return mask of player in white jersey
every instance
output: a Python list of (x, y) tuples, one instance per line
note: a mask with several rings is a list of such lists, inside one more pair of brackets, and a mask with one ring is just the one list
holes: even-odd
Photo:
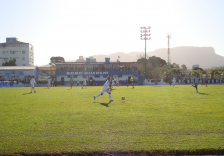
[(84, 78), (83, 83), (82, 89), (83, 89), (84, 85), (86, 89), (87, 82), (86, 78)]
[(173, 87), (174, 87), (176, 82), (176, 78), (174, 76), (172, 83), (173, 81)]
[(33, 89), (34, 93), (36, 93), (36, 92), (34, 88), (35, 82), (36, 84), (35, 80), (35, 76), (33, 76), (30, 81), (31, 87), (31, 92), (30, 92), (31, 94)]
[(51, 85), (51, 81), (50, 76), (47, 81), (48, 81), (48, 89), (49, 89)]
[(110, 77), (108, 77), (108, 78), (104, 85), (103, 86), (103, 87), (100, 94), (99, 94), (95, 96), (94, 97), (94, 101), (96, 98), (97, 97), (104, 95), (102, 94), (106, 92), (110, 95), (109, 96), (110, 102), (114, 101), (111, 99), (111, 92), (109, 91), (110, 81)]

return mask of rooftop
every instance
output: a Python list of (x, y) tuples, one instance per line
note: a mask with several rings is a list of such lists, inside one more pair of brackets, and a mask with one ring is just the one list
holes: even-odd
[(1, 65), (0, 70), (25, 70), (32, 69), (30, 70), (35, 69), (36, 69), (36, 66), (2, 66)]
[(26, 42), (16, 41), (13, 41), (9, 42), (4, 42), (7, 43), (24, 43)]

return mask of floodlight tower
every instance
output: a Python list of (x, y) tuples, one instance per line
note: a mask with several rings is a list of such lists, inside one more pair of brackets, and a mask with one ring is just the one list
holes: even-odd
[(145, 40), (145, 77), (146, 75), (146, 40), (150, 40), (151, 38), (150, 37), (151, 33), (150, 35), (150, 29), (151, 27), (146, 28), (148, 27), (141, 27), (140, 26), (141, 30), (140, 33), (141, 31), (140, 38), (141, 40)]
[(166, 36), (168, 37), (168, 59), (167, 63), (170, 63), (171, 64), (170, 51), (169, 45), (169, 41), (171, 38), (171, 36), (170, 35)]

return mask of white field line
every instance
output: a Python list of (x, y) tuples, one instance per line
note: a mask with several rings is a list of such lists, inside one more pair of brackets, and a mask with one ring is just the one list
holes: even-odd
[(20, 137), (27, 136), (70, 136), (79, 135), (77, 136), (86, 135), (119, 135), (121, 134), (126, 135), (130, 135), (147, 134), (195, 134), (212, 133), (224, 133), (224, 129), (223, 131), (199, 131), (183, 132), (129, 132), (131, 133), (125, 132), (116, 132), (112, 133), (114, 132), (108, 133), (70, 133), (66, 134), (62, 133), (58, 134), (23, 134), (7, 135), (0, 135), (0, 137), (15, 137), (22, 136)]

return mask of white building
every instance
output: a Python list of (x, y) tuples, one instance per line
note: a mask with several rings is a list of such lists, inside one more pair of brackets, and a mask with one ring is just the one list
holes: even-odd
[(195, 67), (199, 68), (199, 64), (194, 64), (193, 66), (192, 64), (192, 69), (196, 68)]
[(16, 59), (16, 65), (19, 66), (34, 66), (34, 51), (33, 47), (30, 43), (26, 43), (18, 41), (17, 38), (6, 38), (6, 42), (4, 43), (0, 43), (0, 65), (1, 67), (3, 62), (4, 63), (7, 61), (14, 59)]

